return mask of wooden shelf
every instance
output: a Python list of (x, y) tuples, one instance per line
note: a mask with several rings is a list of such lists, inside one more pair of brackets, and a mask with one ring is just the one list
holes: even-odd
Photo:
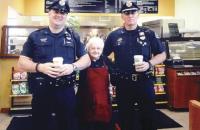
[(169, 102), (167, 101), (156, 101), (155, 104), (167, 104)]
[(157, 92), (154, 94), (158, 95), (162, 95), (167, 93), (165, 92)]
[(166, 75), (165, 74), (161, 74), (159, 75), (155, 74), (155, 77), (165, 77)]
[(115, 104), (112, 104), (112, 107), (117, 107), (119, 105)]
[(11, 111), (14, 110), (12, 111), (17, 110), (31, 110), (33, 108), (30, 106), (22, 106), (18, 107), (11, 107), (10, 109)]
[(155, 67), (164, 67), (166, 65), (162, 64), (160, 65), (155, 65)]
[(11, 82), (27, 82), (28, 80), (27, 79), (21, 80), (16, 80), (12, 79)]
[(10, 95), (10, 97), (32, 97), (32, 94), (21, 94), (19, 95)]
[(159, 86), (160, 85), (165, 86), (167, 84), (163, 83), (155, 83), (154, 86)]

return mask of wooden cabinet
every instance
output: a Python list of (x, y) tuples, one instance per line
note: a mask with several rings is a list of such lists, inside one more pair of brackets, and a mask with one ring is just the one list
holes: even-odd
[(167, 82), (169, 97), (169, 103), (170, 107), (175, 108), (188, 108), (189, 104), (189, 100), (199, 100), (200, 98), (200, 67), (176, 67), (174, 68), (170, 67), (168, 68), (167, 69)]

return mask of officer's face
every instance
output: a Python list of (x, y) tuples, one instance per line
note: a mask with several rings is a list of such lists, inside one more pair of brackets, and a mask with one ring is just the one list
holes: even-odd
[(137, 25), (137, 22), (139, 15), (138, 11), (127, 11), (123, 13), (122, 14), (121, 16), (124, 22), (125, 26), (133, 26)]
[(66, 13), (62, 13), (58, 11), (54, 10), (50, 10), (49, 13), (49, 21), (50, 25), (54, 26), (55, 27), (62, 27), (66, 24), (65, 23), (67, 17), (67, 14)]
[(103, 47), (97, 44), (91, 44), (89, 48), (88, 47), (88, 52), (92, 60), (98, 60), (101, 54), (102, 54), (103, 48)]

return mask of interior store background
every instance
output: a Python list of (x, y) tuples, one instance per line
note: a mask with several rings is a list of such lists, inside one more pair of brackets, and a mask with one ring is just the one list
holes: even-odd
[[(0, 0), (0, 7), (1, 11), (0, 16), (0, 28), (4, 25), (11, 25), (16, 26), (20, 25), (29, 26), (43, 26), (48, 25), (48, 20), (47, 15), (44, 11), (44, 0)], [(185, 28), (181, 28), (185, 31), (196, 30), (196, 31), (200, 30), (200, 17), (198, 17), (198, 12), (200, 12), (200, 7), (199, 9), (200, 1), (198, 0), (158, 0), (158, 14), (141, 14), (140, 17), (139, 23), (141, 26), (142, 22), (149, 21), (157, 19), (185, 19)], [(71, 13), (70, 16), (74, 18), (79, 22), (80, 26), (102, 27), (106, 27), (111, 29), (116, 27), (121, 26), (122, 22), (120, 18), (120, 14), (114, 13)], [(18, 58), (7, 58), (1, 55), (0, 60), (0, 112), (3, 112), (9, 108), (10, 108), (10, 97), (9, 97), (11, 90), (11, 68), (16, 65)], [(2, 30), (0, 29), (0, 40), (2, 35)]]

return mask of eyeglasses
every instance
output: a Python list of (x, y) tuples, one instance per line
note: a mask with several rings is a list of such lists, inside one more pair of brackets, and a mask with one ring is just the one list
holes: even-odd
[(132, 11), (127, 11), (123, 12), (123, 14), (128, 16), (128, 15), (132, 14), (132, 15), (136, 14), (136, 11), (134, 10), (130, 10)]

